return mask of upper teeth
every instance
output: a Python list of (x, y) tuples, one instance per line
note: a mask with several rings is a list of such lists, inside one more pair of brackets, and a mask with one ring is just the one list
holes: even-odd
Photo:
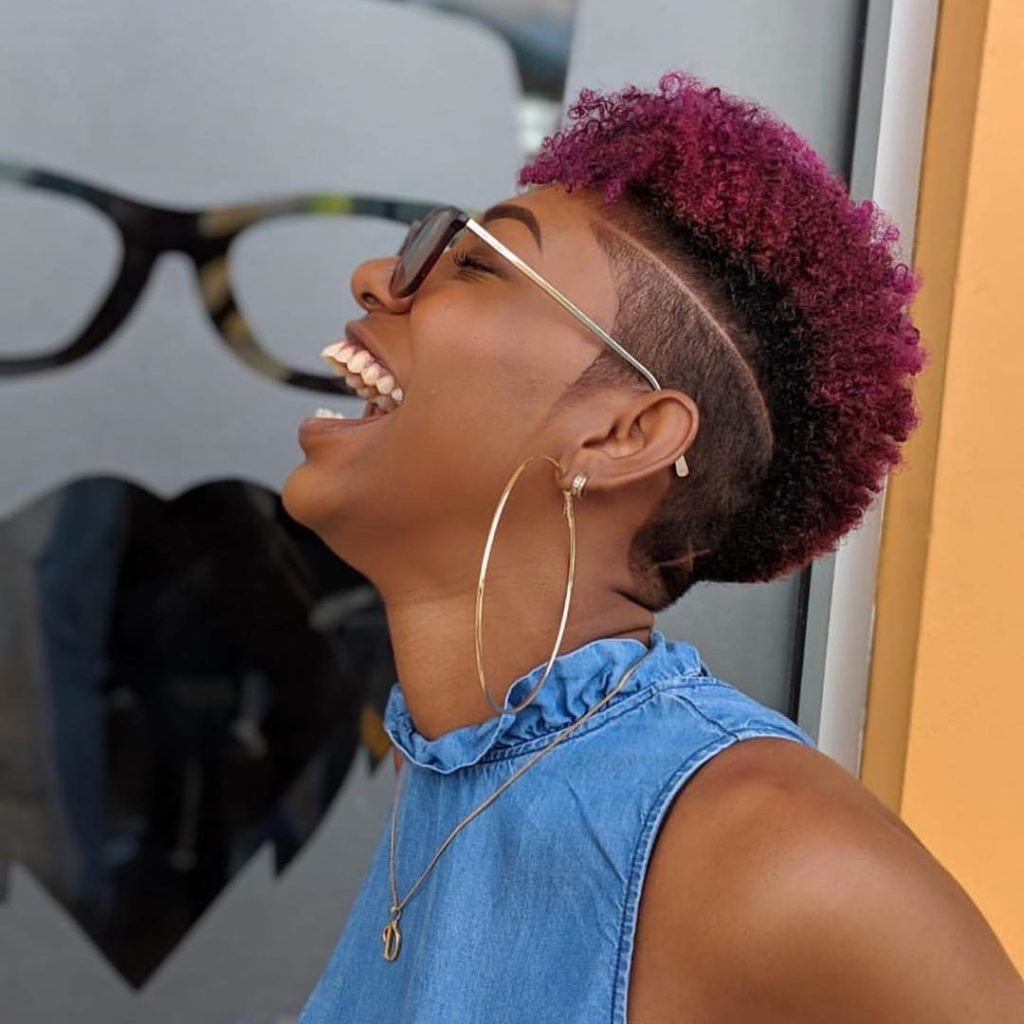
[(402, 389), (396, 386), (395, 378), (388, 369), (375, 359), (373, 355), (361, 345), (348, 338), (325, 347), (320, 354), (324, 359), (346, 382), (359, 396), (372, 402), (387, 413), (402, 404), (404, 397)]

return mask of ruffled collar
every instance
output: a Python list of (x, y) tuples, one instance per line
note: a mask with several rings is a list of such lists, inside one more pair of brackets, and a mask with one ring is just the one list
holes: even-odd
[(504, 711), (482, 722), (457, 728), (429, 740), (416, 729), (398, 683), (392, 685), (384, 717), (384, 728), (405, 757), (417, 765), (445, 774), (479, 762), (490, 751), (517, 746), (552, 735), (576, 720), (613, 688), (625, 673), (646, 651), (648, 655), (606, 707), (612, 706), (666, 675), (699, 675), (704, 666), (694, 645), (678, 641), (668, 642), (658, 629), (652, 629), (650, 647), (632, 638), (600, 638), (555, 658), (549, 677), (533, 701), (518, 713), (507, 710), (527, 697), (543, 673), (543, 663), (512, 683), (504, 700)]

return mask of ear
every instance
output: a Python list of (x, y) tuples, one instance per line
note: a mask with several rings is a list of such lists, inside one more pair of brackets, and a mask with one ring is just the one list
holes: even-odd
[(568, 491), (578, 473), (587, 473), (586, 492), (612, 491), (655, 476), (667, 469), (674, 471), (675, 461), (691, 447), (699, 428), (699, 410), (693, 398), (680, 390), (663, 389), (638, 396), (630, 396), (624, 403), (621, 392), (613, 392), (588, 404), (587, 415), (580, 418), (579, 431), (559, 462), (567, 467), (558, 484)]

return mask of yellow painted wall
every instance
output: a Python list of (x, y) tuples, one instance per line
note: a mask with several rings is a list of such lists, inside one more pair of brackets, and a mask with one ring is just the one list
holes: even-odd
[(917, 320), (934, 360), (917, 393), (925, 421), (907, 451), (908, 467), (890, 480), (883, 528), (875, 639), (861, 779), (901, 815), (977, 903), (1019, 969), (1024, 970), (1024, 2), (1018, 0), (944, 0), (941, 13), (924, 161), (915, 261), (927, 280), (917, 304)]

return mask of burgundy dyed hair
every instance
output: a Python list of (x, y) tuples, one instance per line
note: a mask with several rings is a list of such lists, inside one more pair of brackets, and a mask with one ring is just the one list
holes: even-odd
[[(859, 522), (918, 420), (910, 378), (924, 367), (927, 357), (906, 311), (918, 281), (897, 253), (898, 231), (871, 201), (853, 202), (844, 184), (793, 130), (763, 109), (679, 72), (668, 72), (653, 92), (630, 86), (615, 94), (583, 90), (562, 127), (521, 171), (518, 183), (594, 189), (603, 197), (602, 215), (655, 252), (676, 276), (675, 294), (634, 287), (647, 279), (595, 228), (619, 271), (620, 315), (629, 300), (623, 285), (632, 281), (633, 304), (660, 300), (676, 313), (667, 342), (648, 336), (659, 310), (625, 316), (626, 342), (649, 357), (664, 386), (681, 388), (696, 398), (702, 425), (688, 454), (691, 475), (676, 482), (635, 541), (632, 556), (651, 582), (650, 605), (664, 608), (698, 580), (765, 581), (795, 568), (836, 547), (839, 538)], [(742, 448), (755, 422), (738, 400), (740, 377), (722, 370), (730, 346), (708, 335), (707, 322), (692, 314), (695, 306), (710, 310), (743, 358), (742, 369), (771, 424), (760, 462), (753, 447)], [(738, 469), (729, 455), (735, 450), (747, 461)], [(594, 362), (620, 362), (608, 351)]]

